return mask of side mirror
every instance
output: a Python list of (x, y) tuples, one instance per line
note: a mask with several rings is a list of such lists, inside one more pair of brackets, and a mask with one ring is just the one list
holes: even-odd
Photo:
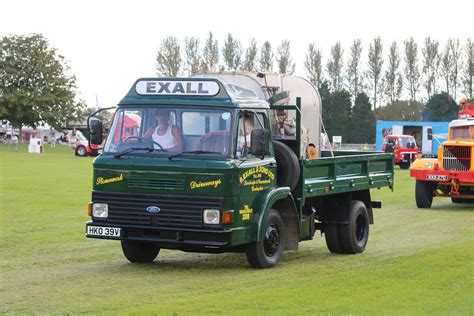
[(89, 139), (91, 144), (96, 145), (101, 145), (103, 140), (103, 124), (101, 120), (95, 118), (90, 120), (89, 129)]
[(432, 128), (428, 128), (427, 131), (427, 138), (428, 140), (432, 140)]
[(269, 152), (269, 148), (270, 134), (268, 130), (264, 129), (253, 129), (251, 133), (251, 151), (253, 155), (262, 157)]

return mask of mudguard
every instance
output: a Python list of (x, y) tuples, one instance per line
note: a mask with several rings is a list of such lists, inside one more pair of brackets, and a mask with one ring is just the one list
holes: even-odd
[(291, 195), (291, 191), (289, 187), (278, 187), (270, 190), (261, 192), (262, 194), (256, 201), (255, 205), (258, 205), (258, 208), (262, 210), (259, 216), (255, 219), (255, 223), (257, 232), (257, 242), (263, 239), (265, 232), (262, 228), (268, 218), (268, 214), (270, 210), (272, 205), (279, 200), (284, 199)]

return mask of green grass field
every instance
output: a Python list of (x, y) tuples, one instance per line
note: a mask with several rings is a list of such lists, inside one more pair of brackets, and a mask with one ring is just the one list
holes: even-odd
[(244, 254), (191, 254), (174, 251), (162, 251), (153, 264), (130, 265), (123, 256), (118, 242), (86, 239), (84, 233), (92, 180), (92, 158), (77, 158), (68, 147), (47, 148), (44, 155), (27, 154), (24, 146), (17, 152), (9, 151), (6, 145), (0, 145), (0, 190), (1, 194), (0, 243), (0, 313), (74, 314), (78, 313), (135, 314), (288, 314), (474, 314), (474, 204), (453, 205), (449, 199), (435, 199), (433, 208), (428, 210), (417, 209), (414, 200), (414, 181), (408, 177), (408, 171), (397, 170), (394, 193), (386, 189), (373, 191), (373, 198), (383, 201), (383, 208), (375, 211), (375, 225), (371, 226), (369, 242), (364, 253), (357, 255), (333, 255), (328, 252), (323, 237), (317, 235), (314, 240), (301, 243), (299, 252), (286, 253), (278, 266), (267, 270), (256, 270), (249, 267)]

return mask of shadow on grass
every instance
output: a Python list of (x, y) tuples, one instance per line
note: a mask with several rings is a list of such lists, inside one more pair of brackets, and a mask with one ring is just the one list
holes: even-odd
[(474, 202), (467, 202), (469, 203), (463, 202), (465, 203), (454, 203), (448, 204), (450, 203), (444, 204), (446, 203), (434, 205), (433, 204), (430, 210), (434, 211), (451, 212), (460, 212), (465, 213), (474, 212)]
[[(119, 273), (126, 272), (144, 272), (157, 271), (164, 272), (191, 271), (196, 272), (211, 271), (215, 273), (223, 272), (228, 274), (229, 270), (235, 271), (253, 269), (247, 261), (245, 253), (229, 253), (215, 254), (189, 253), (177, 251), (168, 251), (165, 253), (160, 253), (153, 263), (130, 263), (123, 257), (123, 264), (112, 266), (107, 266), (106, 270)], [(277, 269), (288, 264), (294, 265), (300, 263), (309, 264), (324, 264), (327, 260), (331, 260), (337, 257), (343, 257), (343, 255), (337, 255), (329, 253), (326, 249), (313, 248), (296, 251), (285, 252), (279, 264), (271, 269)]]

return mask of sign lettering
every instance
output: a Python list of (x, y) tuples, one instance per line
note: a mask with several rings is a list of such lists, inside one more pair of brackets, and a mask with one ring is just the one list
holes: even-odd
[(214, 96), (218, 94), (220, 89), (218, 83), (214, 81), (176, 81), (154, 80), (141, 80), (137, 82), (135, 89), (138, 95), (154, 95), (158, 96), (171, 95), (175, 96), (179, 95), (186, 96)]

